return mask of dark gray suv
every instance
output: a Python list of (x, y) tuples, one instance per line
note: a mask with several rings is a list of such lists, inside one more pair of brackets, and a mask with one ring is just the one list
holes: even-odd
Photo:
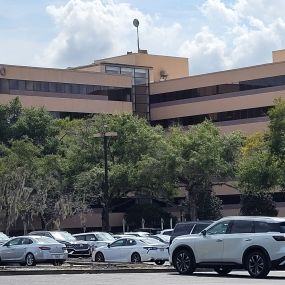
[(214, 222), (212, 221), (188, 221), (186, 222), (181, 222), (176, 224), (172, 233), (170, 240), (170, 244), (171, 244), (174, 238), (182, 235), (193, 234), (197, 234), (199, 233), (211, 224)]
[(33, 235), (50, 237), (63, 244), (66, 246), (68, 253), (69, 256), (91, 256), (91, 250), (90, 246), (87, 242), (83, 241), (79, 241), (73, 236), (69, 233), (65, 231), (34, 231), (29, 233), (29, 235)]

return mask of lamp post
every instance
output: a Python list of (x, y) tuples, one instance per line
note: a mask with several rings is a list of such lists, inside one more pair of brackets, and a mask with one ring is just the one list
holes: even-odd
[(109, 218), (109, 192), (108, 171), (108, 167), (107, 138), (110, 137), (117, 137), (117, 132), (100, 132), (102, 133), (98, 133), (93, 136), (95, 138), (99, 138), (97, 137), (103, 138), (104, 161), (104, 179), (103, 198), (101, 202), (101, 203), (103, 207), (102, 210), (102, 230), (105, 231), (110, 231)]

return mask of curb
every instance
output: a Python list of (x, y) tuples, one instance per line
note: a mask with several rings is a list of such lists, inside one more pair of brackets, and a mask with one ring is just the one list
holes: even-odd
[(107, 274), (113, 273), (111, 274), (118, 273), (167, 273), (176, 272), (176, 270), (174, 269), (165, 269), (161, 268), (153, 269), (140, 268), (136, 269), (132, 268), (125, 268), (123, 269), (65, 269), (37, 270), (4, 270), (0, 271), (0, 276), (22, 275), (46, 275), (67, 274), (102, 274), (109, 273)]

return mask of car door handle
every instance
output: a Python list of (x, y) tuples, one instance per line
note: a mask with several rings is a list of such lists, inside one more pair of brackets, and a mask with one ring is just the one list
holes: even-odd
[(222, 242), (224, 240), (220, 239), (217, 239), (216, 242)]
[(246, 241), (252, 241), (252, 238), (248, 238), (246, 239), (244, 240)]

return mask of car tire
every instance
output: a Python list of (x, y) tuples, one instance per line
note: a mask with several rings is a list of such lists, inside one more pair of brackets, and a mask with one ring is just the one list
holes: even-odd
[(28, 253), (26, 256), (25, 261), (26, 265), (29, 266), (34, 266), (36, 265), (36, 261), (34, 255), (32, 253)]
[(269, 259), (263, 252), (259, 250), (255, 250), (248, 253), (245, 260), (245, 266), (251, 277), (256, 278), (263, 278), (267, 276), (269, 274), (270, 270), (270, 261)]
[(173, 264), (176, 269), (180, 274), (184, 275), (188, 275), (192, 274), (195, 270), (196, 266), (195, 259), (191, 251), (186, 249), (180, 249), (174, 254), (173, 259)]
[(140, 263), (141, 261), (141, 257), (139, 253), (136, 252), (132, 254), (131, 257), (131, 262), (134, 263)]
[(105, 260), (104, 256), (102, 252), (97, 252), (95, 255), (95, 262), (104, 262)]
[(166, 262), (163, 260), (156, 260), (155, 263), (157, 265), (162, 265)]
[(64, 262), (59, 260), (55, 260), (53, 263), (54, 266), (59, 266), (63, 265)]
[(232, 268), (222, 266), (214, 268), (215, 271), (221, 276), (225, 276), (231, 272), (232, 270)]

